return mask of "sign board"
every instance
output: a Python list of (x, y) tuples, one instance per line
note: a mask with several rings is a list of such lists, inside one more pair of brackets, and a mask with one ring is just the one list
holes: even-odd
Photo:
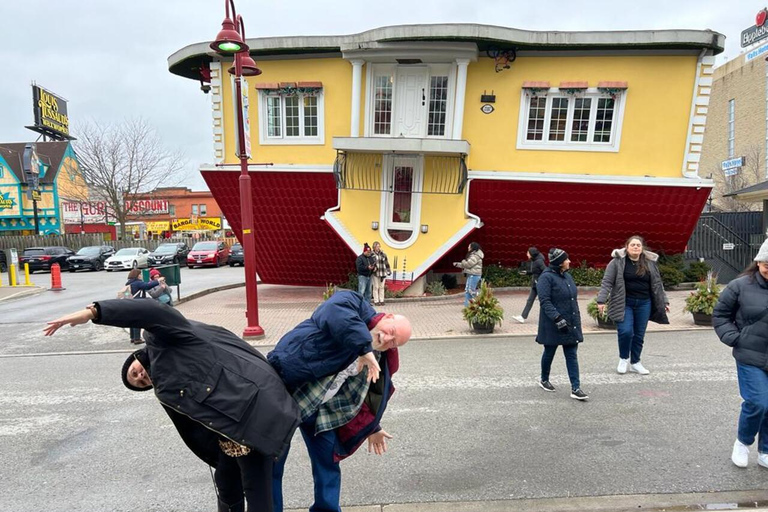
[(736, 175), (739, 173), (741, 168), (731, 168), (733, 169), (728, 169), (724, 171), (724, 176), (728, 177)]
[[(235, 143), (236, 141), (235, 152), (237, 157), (241, 158), (241, 152), (239, 134), (240, 129), (239, 125), (242, 119), (244, 132), (245, 146), (244, 156), (251, 159), (250, 121), (249, 123), (248, 108), (249, 103), (248, 92), (248, 87), (247, 80), (241, 76), (241, 98), (242, 108), (240, 113), (237, 108), (237, 102), (234, 102), (235, 134)], [(236, 99), (236, 82), (239, 78), (234, 78), (232, 84), (232, 97)]]
[(173, 231), (200, 230), (211, 230), (209, 231), (220, 230), (222, 227), (221, 218), (217, 217), (213, 217), (209, 218), (205, 217), (198, 218), (196, 223), (193, 223), (190, 218), (182, 219), (174, 219), (171, 224)]
[(721, 170), (725, 171), (726, 170), (745, 166), (745, 157), (741, 155), (741, 157), (725, 160), (721, 162)]
[(50, 136), (55, 139), (60, 140), (68, 140), (72, 138), (69, 133), (69, 122), (67, 110), (67, 101), (33, 83), (33, 98), (34, 126), (30, 128)]
[(39, 193), (40, 188), (39, 181), (41, 162), (36, 152), (36, 144), (26, 144), (22, 157), (22, 163), (24, 179), (24, 183), (27, 187), (27, 196), (29, 200), (39, 200), (33, 198), (34, 191)]
[(168, 200), (154, 199), (143, 199), (141, 200), (125, 201), (125, 208), (129, 215), (153, 215), (168, 214), (169, 212)]
[(31, 199), (34, 201), (40, 201), (42, 200), (42, 196), (40, 191), (38, 190), (32, 190), (31, 193)]
[(104, 201), (88, 202), (70, 202), (62, 201), (61, 205), (62, 209), (62, 219), (64, 224), (102, 224), (109, 223), (114, 221), (114, 216)]
[(763, 45), (746, 53), (745, 54), (745, 62), (748, 62), (765, 54), (768, 53), (768, 44)]
[(4, 193), (0, 192), (0, 210), (8, 209), (12, 209), (15, 205), (14, 199), (10, 197), (10, 192)]
[(170, 230), (170, 221), (149, 221), (145, 223), (147, 231), (156, 233)]
[(485, 104), (481, 107), (481, 111), (485, 114), (489, 114), (493, 112), (495, 110), (494, 109), (493, 105), (489, 104)]
[(731, 243), (724, 243), (723, 246), (723, 250), (734, 250), (735, 248), (735, 244)]

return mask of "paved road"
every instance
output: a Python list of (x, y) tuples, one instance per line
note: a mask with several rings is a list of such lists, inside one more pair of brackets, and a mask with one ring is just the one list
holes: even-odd
[[(593, 398), (586, 404), (569, 399), (563, 357), (557, 356), (551, 380), (559, 391), (547, 395), (535, 385), (541, 349), (529, 338), (412, 342), (402, 350), (401, 371), (394, 377), (398, 389), (382, 426), (396, 437), (382, 458), (360, 452), (344, 463), (343, 505), (422, 503), (442, 502), (501, 500), (492, 510), (513, 509), (518, 500), (562, 497), (753, 490), (765, 489), (768, 470), (753, 466), (738, 470), (729, 460), (739, 404), (733, 359), (711, 331), (649, 335), (644, 360), (652, 375), (616, 375), (615, 335), (589, 335), (580, 350), (583, 387)], [(207, 467), (188, 452), (152, 395), (123, 390), (118, 373), (125, 354), (94, 353), (82, 355), (0, 358), (0, 450), (6, 462), (0, 465), (0, 510), (66, 512), (99, 510), (200, 511), (214, 509), (213, 491)], [(288, 506), (307, 507), (311, 498), (311, 477), (305, 448), (297, 436), (288, 462), (285, 486)], [(81, 337), (97, 337), (109, 328), (90, 326), (91, 330), (65, 329), (54, 339), (63, 346), (75, 345)], [(25, 344), (18, 326), (8, 326), (3, 343)]]
[[(125, 284), (127, 272), (102, 272), (92, 272), (62, 273), (62, 281), (66, 290), (57, 292), (46, 291), (41, 294), (16, 300), (0, 302), (0, 324), (38, 322), (43, 318), (55, 317), (64, 314), (98, 299), (115, 298), (118, 290)], [(189, 269), (181, 267), (182, 283), (180, 289), (182, 297), (204, 289), (227, 284), (244, 282), (244, 267), (232, 267), (225, 266), (218, 268)], [(51, 278), (50, 273), (36, 273), (31, 275), (32, 283), (45, 288), (50, 288)]]

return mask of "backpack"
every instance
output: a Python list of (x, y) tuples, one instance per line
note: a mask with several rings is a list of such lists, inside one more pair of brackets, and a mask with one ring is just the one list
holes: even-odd
[(137, 291), (136, 294), (131, 294), (131, 285), (126, 285), (118, 291), (117, 295), (117, 299), (129, 299), (136, 298), (141, 292), (141, 290)]

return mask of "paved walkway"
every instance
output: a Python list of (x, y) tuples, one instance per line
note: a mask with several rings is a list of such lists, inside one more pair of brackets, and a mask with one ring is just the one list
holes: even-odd
[[(376, 307), (380, 311), (407, 315), (413, 323), (413, 339), (427, 339), (477, 337), (462, 317), (463, 295), (419, 299), (392, 299), (384, 306)], [(322, 300), (323, 287), (301, 287), (262, 285), (258, 288), (260, 326), (265, 330), (265, 339), (256, 341), (255, 345), (274, 345), (284, 333), (309, 317)], [(188, 317), (199, 321), (220, 325), (240, 335), (246, 326), (245, 311), (245, 288), (236, 288), (214, 293), (179, 305), (178, 309)], [(522, 311), (528, 294), (527, 290), (497, 290), (495, 294), (504, 309), (505, 319), (492, 336), (536, 335), (539, 307), (535, 306), (525, 324), (519, 324), (511, 318)], [(671, 303), (670, 325), (649, 324), (648, 332), (700, 329), (709, 328), (694, 326), (691, 314), (683, 312), (684, 301), (691, 291), (672, 291), (667, 293)], [(586, 304), (596, 296), (596, 291), (580, 291), (579, 303), (582, 316), (584, 333), (606, 333), (605, 329), (598, 328), (595, 322), (586, 315)]]

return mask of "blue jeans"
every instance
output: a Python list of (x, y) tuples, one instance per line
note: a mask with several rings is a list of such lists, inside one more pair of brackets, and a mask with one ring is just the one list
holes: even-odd
[[(565, 358), (567, 370), (572, 390), (580, 389), (579, 368), (577, 356), (578, 347), (577, 343), (572, 345), (562, 345)], [(551, 366), (558, 347), (557, 345), (545, 345), (541, 360), (541, 380), (545, 382), (549, 380)]]
[(130, 333), (130, 337), (131, 341), (137, 340), (141, 340), (142, 339), (141, 334), (141, 328), (135, 328), (131, 327), (130, 329), (129, 327)]
[(358, 291), (369, 303), (372, 298), (372, 289), (371, 276), (358, 275)]
[[(309, 508), (309, 512), (341, 512), (340, 506), (341, 472), (339, 463), (334, 461), (334, 448), (337, 438), (335, 431), (328, 431), (315, 435), (316, 414), (300, 425), (300, 430), (308, 451), (311, 463), (314, 483), (314, 504)], [(287, 448), (284, 454), (274, 465), (272, 489), (273, 507), (273, 512), (283, 512), (282, 481), (286, 459), (289, 451)]]
[(477, 294), (477, 289), (479, 285), (481, 279), (481, 275), (468, 275), (467, 277), (465, 289), (465, 297), (464, 306), (466, 307), (469, 303)]
[(752, 445), (758, 435), (758, 452), (763, 453), (768, 453), (768, 412), (768, 373), (758, 367), (744, 364), (737, 362), (737, 371), (740, 394), (743, 400), (738, 425), (738, 440), (746, 445)]
[(621, 359), (630, 359), (630, 363), (633, 364), (640, 362), (644, 341), (644, 337), (651, 312), (651, 300), (626, 297), (624, 320), (617, 323), (619, 354)]

